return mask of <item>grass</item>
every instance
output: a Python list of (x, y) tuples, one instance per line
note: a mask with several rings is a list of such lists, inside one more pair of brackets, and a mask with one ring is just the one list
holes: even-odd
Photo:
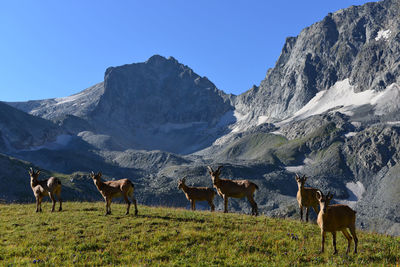
[(189, 265), (204, 266), (226, 265), (233, 266), (277, 266), (300, 265), (400, 265), (400, 238), (358, 231), (359, 241), (359, 254), (345, 256), (346, 242), (342, 234), (338, 233), (338, 255), (332, 255), (331, 235), (328, 235), (325, 253), (319, 255), (320, 233), (318, 225), (291, 220), (275, 219), (263, 216), (255, 217), (233, 213), (225, 214), (218, 212), (198, 211), (194, 212), (181, 209), (139, 206), (139, 216), (124, 215), (125, 205), (113, 203), (113, 215), (104, 216), (104, 204), (99, 202), (93, 203), (66, 202), (63, 212), (50, 213), (50, 203), (46, 201), (43, 205), (43, 213), (36, 215), (34, 204), (0, 204), (0, 266), (13, 266), (36, 265), (42, 266), (101, 265), (123, 265), (127, 266), (166, 265), (185, 266)]

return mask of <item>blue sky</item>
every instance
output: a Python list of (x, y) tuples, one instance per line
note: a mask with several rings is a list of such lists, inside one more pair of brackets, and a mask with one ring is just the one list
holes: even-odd
[(239, 94), (260, 83), (269, 68), (273, 67), (280, 53), (286, 37), (298, 35), (302, 29), (320, 20), (329, 13), (354, 5), (359, 5), (371, 1), (357, 0), (308, 0), (304, 1), (292, 0), (265, 1), (245, 0), (203, 0), (199, 1), (183, 0), (68, 0), (63, 1), (45, 0), (1, 0), (0, 5), (0, 101), (22, 101), (67, 96), (78, 92), (103, 80), (104, 71), (107, 67), (145, 61), (155, 53), (167, 57), (172, 56), (182, 63), (189, 66), (199, 75), (206, 76), (220, 89), (228, 93)]

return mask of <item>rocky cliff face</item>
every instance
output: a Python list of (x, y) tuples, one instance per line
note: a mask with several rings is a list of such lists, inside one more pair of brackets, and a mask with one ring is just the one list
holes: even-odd
[(200, 77), (188, 67), (181, 64), (173, 58), (168, 59), (155, 55), (145, 62), (126, 65), (118, 67), (111, 67), (106, 70), (104, 81), (77, 94), (67, 97), (10, 104), (33, 115), (52, 120), (83, 139), (95, 147), (110, 150), (141, 149), (152, 150), (157, 149), (186, 154), (207, 147), (227, 130), (226, 126), (234, 121), (233, 108), (227, 95), (216, 88), (214, 84), (204, 77)]
[(270, 121), (279, 120), (292, 115), (310, 101), (318, 92), (329, 89), (337, 82), (348, 78), (351, 85), (355, 85), (355, 92), (370, 90), (382, 90), (394, 83), (400, 83), (400, 66), (398, 56), (400, 52), (400, 23), (398, 19), (400, 15), (400, 3), (396, 0), (387, 0), (358, 6), (353, 6), (328, 15), (321, 21), (306, 28), (296, 37), (288, 37), (274, 68), (269, 70), (265, 78), (258, 87), (253, 88), (239, 97), (237, 104), (243, 113), (254, 113), (253, 117), (266, 116)]
[(204, 77), (200, 77), (189, 68), (179, 63), (173, 58), (166, 59), (160, 56), (154, 56), (144, 63), (140, 63), (108, 68), (105, 73), (104, 84), (105, 91), (96, 109), (92, 112), (91, 117), (99, 117), (123, 124), (129, 124), (133, 126), (175, 124), (198, 123), (206, 123), (210, 126), (214, 126), (220, 117), (233, 108), (224, 93), (216, 88), (214, 84)]

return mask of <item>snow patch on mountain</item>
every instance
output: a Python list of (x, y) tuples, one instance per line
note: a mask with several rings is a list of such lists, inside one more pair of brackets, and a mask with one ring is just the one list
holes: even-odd
[(382, 30), (378, 31), (377, 35), (375, 39), (377, 41), (382, 40), (380, 39), (384, 39), (386, 40), (390, 37), (391, 33), (391, 30), (387, 29), (389, 30)]
[(306, 165), (310, 165), (313, 164), (314, 161), (310, 158), (305, 158), (302, 165), (294, 166), (286, 166), (285, 169), (289, 172), (295, 173), (300, 172), (304, 169)]
[(362, 199), (363, 195), (365, 192), (366, 191), (364, 185), (359, 181), (355, 182), (357, 183), (352, 182), (346, 183), (346, 186), (349, 196), (350, 197), (344, 200), (338, 200), (336, 201), (340, 204), (345, 204), (353, 208), (354, 208), (357, 202)]
[(349, 132), (345, 134), (345, 137), (348, 138), (355, 136), (357, 133), (358, 132)]
[(354, 115), (355, 108), (368, 104), (374, 107), (375, 115), (382, 115), (392, 111), (398, 110), (400, 107), (400, 87), (396, 84), (392, 84), (382, 91), (367, 90), (362, 92), (354, 92), (354, 86), (350, 85), (349, 79), (346, 79), (338, 82), (329, 89), (318, 92), (306, 105), (289, 118), (279, 123), (279, 125), (295, 120), (303, 119), (314, 115), (321, 114), (329, 110), (335, 110), (350, 116)]

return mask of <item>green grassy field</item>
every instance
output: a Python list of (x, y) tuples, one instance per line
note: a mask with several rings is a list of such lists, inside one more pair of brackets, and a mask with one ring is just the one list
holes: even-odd
[(320, 231), (316, 224), (290, 220), (274, 219), (265, 216), (253, 217), (248, 215), (215, 213), (206, 211), (196, 212), (180, 209), (139, 206), (139, 215), (124, 215), (125, 206), (121, 204), (112, 204), (113, 215), (104, 216), (104, 203), (88, 203), (68, 202), (64, 203), (64, 211), (60, 212), (50, 213), (51, 205), (48, 201), (43, 205), (43, 213), (36, 215), (34, 204), (0, 204), (0, 266), (18, 266), (29, 265), (52, 266), (91, 265), (126, 265), (130, 266), (175, 265), (193, 265), (208, 266), (212, 265), (251, 266), (326, 265), (400, 265), (400, 238), (358, 231), (359, 240), (359, 254), (344, 255), (347, 243), (341, 233), (338, 233), (338, 255), (332, 255), (332, 240), (329, 233), (324, 254), (319, 254), (320, 240)]

